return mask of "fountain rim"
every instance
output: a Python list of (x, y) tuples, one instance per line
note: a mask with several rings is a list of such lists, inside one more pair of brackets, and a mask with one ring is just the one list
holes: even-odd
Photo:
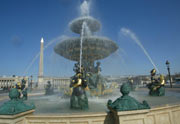
[(83, 22), (86, 21), (87, 24), (89, 29), (90, 29), (91, 32), (96, 32), (100, 29), (101, 25), (101, 24), (98, 20), (91, 16), (82, 16), (77, 18), (76, 18), (69, 23), (69, 26), (72, 31), (73, 32), (79, 34), (81, 34), (81, 30)]
[[(85, 40), (83, 43), (83, 45), (85, 45), (87, 40), (90, 40), (88, 41), (87, 42), (90, 42), (94, 44), (94, 45), (98, 45), (98, 43), (96, 42), (96, 38), (99, 39), (101, 44), (99, 44), (100, 47), (96, 47), (95, 51), (96, 50), (100, 51), (103, 50), (104, 50), (104, 55), (97, 54), (95, 59), (92, 59), (94, 60), (92, 61), (99, 60), (103, 59), (107, 57), (113, 53), (119, 48), (117, 44), (113, 41), (108, 38), (104, 37), (92, 36), (88, 36), (84, 38)], [(56, 45), (54, 48), (55, 53), (56, 53), (61, 56), (65, 58), (73, 61), (77, 61), (79, 60), (77, 56), (76, 57), (72, 56), (69, 55), (70, 52), (68, 50), (70, 49), (70, 44), (74, 44), (71, 42), (75, 42), (73, 43), (75, 44), (79, 42), (80, 44), (80, 37), (72, 37), (74, 38), (69, 38), (64, 40), (57, 44)], [(73, 48), (72, 46), (71, 49), (74, 49), (75, 47), (79, 50), (80, 50), (80, 46), (78, 45), (77, 47), (76, 44)], [(108, 51), (106, 54), (107, 49), (106, 48), (111, 46), (111, 49), (110, 47)], [(64, 49), (65, 47), (69, 49), (66, 50)], [(108, 44), (106, 43), (104, 42), (108, 42)], [(89, 51), (92, 52), (92, 51), (93, 50)], [(74, 50), (73, 53), (75, 52)]]

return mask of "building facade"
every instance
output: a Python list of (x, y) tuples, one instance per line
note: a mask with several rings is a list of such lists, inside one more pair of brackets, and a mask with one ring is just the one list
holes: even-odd
[(17, 83), (17, 82), (21, 82), (23, 78), (26, 82), (26, 87), (28, 87), (29, 79), (26, 75), (26, 77), (21, 76), (9, 77), (3, 76), (5, 77), (0, 77), (0, 88), (6, 90), (7, 90), (14, 87)]

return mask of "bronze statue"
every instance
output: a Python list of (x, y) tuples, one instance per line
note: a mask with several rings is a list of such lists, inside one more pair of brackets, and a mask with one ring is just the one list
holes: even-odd
[(76, 74), (80, 69), (80, 66), (78, 61), (77, 63), (74, 64), (73, 70)]
[(108, 100), (107, 106), (110, 111), (126, 111), (135, 110), (146, 109), (150, 109), (150, 107), (146, 101), (144, 101), (141, 103), (139, 102), (135, 99), (133, 97), (129, 96), (129, 94), (131, 90), (129, 83), (123, 83), (123, 84), (120, 89), (120, 91), (122, 95), (122, 96), (118, 98), (113, 102), (111, 101), (113, 100)]
[(52, 86), (50, 81), (48, 81), (46, 86), (45, 89), (45, 95), (50, 95), (54, 94), (54, 90)]
[(165, 87), (165, 83), (164, 76), (162, 75), (160, 75), (159, 78), (154, 77), (156, 76), (156, 70), (154, 69), (150, 71), (151, 75), (151, 83), (146, 86), (148, 87), (150, 91), (149, 90), (149, 95), (154, 96), (164, 96), (165, 94), (165, 88), (164, 85)]
[(15, 87), (18, 91), (19, 95), (18, 98), (23, 100), (27, 100), (28, 95), (26, 86), (26, 82), (24, 78), (23, 78), (21, 82), (17, 82), (16, 86)]
[(95, 73), (99, 74), (101, 71), (100, 62), (97, 62), (96, 65), (95, 69)]
[(72, 93), (70, 101), (70, 105), (71, 109), (88, 109), (88, 99), (86, 93), (87, 88), (88, 90), (87, 82), (83, 76), (83, 73), (82, 72), (78, 72), (75, 76), (74, 75), (71, 81), (70, 88), (72, 89)]

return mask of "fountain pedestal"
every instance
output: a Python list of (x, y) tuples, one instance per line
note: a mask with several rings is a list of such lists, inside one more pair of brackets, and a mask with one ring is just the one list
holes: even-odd
[(24, 99), (19, 98), (19, 94), (20, 94), (18, 90), (19, 89), (14, 88), (10, 90), (9, 95), (10, 100), (6, 102), (1, 106), (0, 107), (0, 115), (14, 115), (24, 112), (35, 109), (35, 106), (33, 105), (29, 105), (24, 103), (23, 100)]
[(145, 100), (144, 102), (143, 100), (143, 103), (138, 102), (137, 100), (130, 96), (129, 95), (130, 89), (131, 91), (129, 84), (127, 83), (125, 83), (121, 86), (120, 91), (122, 94), (122, 96), (121, 97), (117, 99), (116, 99), (113, 103), (110, 99), (107, 104), (109, 110), (110, 109), (112, 111), (124, 111), (137, 110), (146, 109), (150, 109), (150, 107)]

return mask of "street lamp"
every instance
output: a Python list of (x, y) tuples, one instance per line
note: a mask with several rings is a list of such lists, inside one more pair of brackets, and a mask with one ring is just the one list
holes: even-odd
[(171, 89), (172, 88), (172, 84), (170, 71), (170, 64), (168, 60), (167, 59), (166, 64), (167, 68), (169, 77), (170, 85)]

